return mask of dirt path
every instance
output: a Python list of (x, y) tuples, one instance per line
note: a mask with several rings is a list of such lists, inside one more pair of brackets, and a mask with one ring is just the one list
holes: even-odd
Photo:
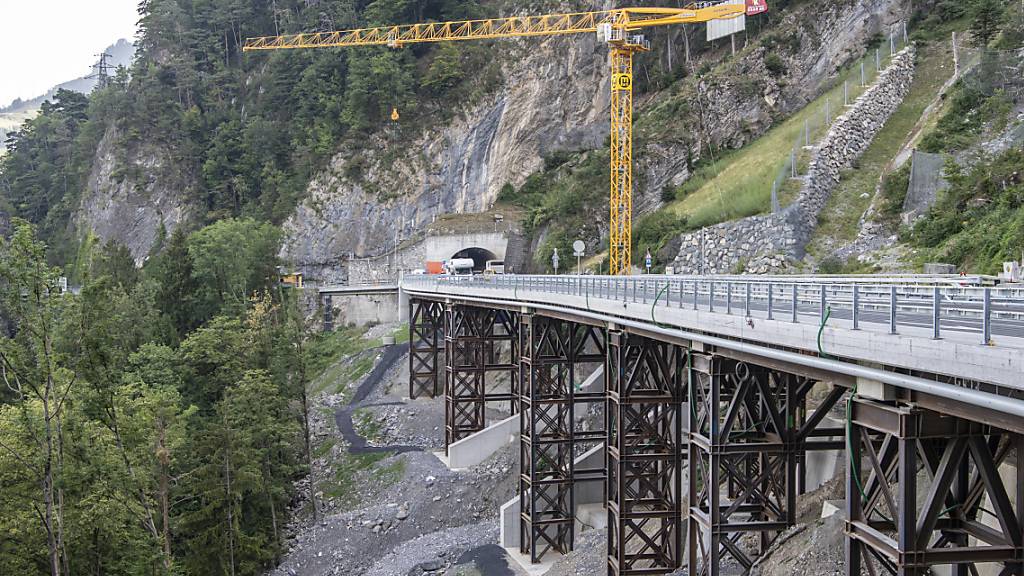
[(339, 408), (335, 414), (335, 421), (339, 432), (347, 444), (349, 452), (353, 454), (394, 453), (398, 454), (407, 452), (422, 451), (422, 447), (397, 445), (387, 446), (370, 446), (365, 438), (356, 431), (352, 418), (353, 413), (360, 408), (375, 406), (401, 405), (401, 403), (385, 403), (369, 404), (365, 403), (371, 392), (381, 385), (386, 375), (409, 350), (409, 343), (403, 343), (385, 348), (380, 359), (358, 387), (350, 403)]

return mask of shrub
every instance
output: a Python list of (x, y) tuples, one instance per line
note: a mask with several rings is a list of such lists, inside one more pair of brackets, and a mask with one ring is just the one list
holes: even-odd
[(774, 52), (768, 52), (764, 58), (765, 65), (770, 74), (776, 76), (780, 76), (786, 72), (786, 66), (781, 56)]

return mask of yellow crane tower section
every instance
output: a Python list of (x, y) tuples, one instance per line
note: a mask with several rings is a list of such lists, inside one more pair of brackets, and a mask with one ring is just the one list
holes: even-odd
[(398, 48), (408, 44), (596, 33), (610, 48), (611, 83), (610, 186), (610, 220), (609, 243), (610, 273), (614, 275), (630, 274), (631, 268), (633, 178), (632, 173), (633, 53), (650, 50), (650, 42), (637, 32), (649, 27), (695, 23), (734, 18), (747, 13), (745, 4), (702, 2), (689, 8), (667, 8), (639, 7), (590, 12), (497, 18), (493, 19), (424, 23), (366, 28), (332, 32), (304, 33), (247, 39), (242, 49), (248, 51), (366, 46), (386, 46)]

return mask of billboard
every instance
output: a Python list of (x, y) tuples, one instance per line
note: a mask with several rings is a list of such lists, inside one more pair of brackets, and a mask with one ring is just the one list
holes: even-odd
[(767, 0), (746, 0), (746, 15), (751, 16), (763, 13), (768, 11)]
[[(712, 20), (707, 22), (707, 41), (711, 41), (744, 31), (745, 29), (745, 16), (742, 15), (737, 17), (729, 19)], [(725, 4), (746, 5), (748, 15), (751, 9), (750, 2), (758, 2), (763, 5), (766, 0), (728, 0)]]

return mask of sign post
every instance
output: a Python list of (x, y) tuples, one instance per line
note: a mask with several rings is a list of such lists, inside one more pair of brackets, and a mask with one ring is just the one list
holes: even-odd
[(645, 265), (647, 274), (651, 274), (652, 262), (652, 257), (650, 252), (648, 248), (645, 257)]
[(581, 262), (582, 257), (585, 255), (585, 244), (582, 240), (578, 240), (573, 243), (574, 257), (575, 255), (577, 259), (577, 275), (582, 275)]

